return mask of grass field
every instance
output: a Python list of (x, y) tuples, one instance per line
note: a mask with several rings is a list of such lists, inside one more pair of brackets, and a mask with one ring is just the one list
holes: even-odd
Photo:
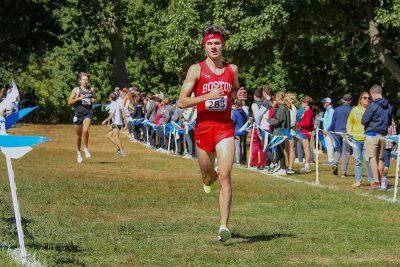
[[(230, 227), (235, 237), (225, 243), (217, 243), (218, 217), (217, 195), (205, 195), (202, 191), (202, 185), (196, 161), (184, 159), (151, 151), (136, 143), (130, 143), (124, 136), (123, 141), (128, 154), (127, 158), (117, 158), (113, 156), (114, 149), (105, 139), (106, 127), (94, 126), (91, 130), (91, 146), (92, 158), (79, 165), (75, 162), (74, 133), (72, 125), (21, 125), (9, 132), (13, 134), (39, 134), (51, 137), (52, 141), (37, 147), (22, 159), (13, 161), (28, 251), (36, 256), (37, 260), (47, 265), (91, 266), (148, 265), (153, 266), (200, 265), (284, 265), (288, 264), (323, 265), (389, 265), (400, 264), (400, 241), (399, 204), (375, 199), (373, 195), (390, 195), (390, 193), (370, 192), (367, 197), (358, 194), (365, 189), (355, 191), (349, 187), (354, 179), (333, 177), (327, 167), (321, 169), (321, 183), (335, 188), (321, 188), (302, 183), (291, 182), (243, 169), (235, 169), (233, 173), (234, 195)], [(4, 159), (1, 165), (0, 204), (0, 231), (1, 241), (13, 247), (17, 247), (17, 238)], [(0, 252), (1, 266), (13, 264), (4, 247)], [(314, 174), (290, 176), (298, 180), (313, 182)]]

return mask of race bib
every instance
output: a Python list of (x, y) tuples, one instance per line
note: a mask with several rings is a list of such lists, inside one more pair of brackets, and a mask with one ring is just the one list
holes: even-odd
[(227, 96), (224, 96), (218, 99), (214, 99), (208, 100), (205, 101), (205, 106), (206, 110), (213, 111), (225, 111), (227, 106)]
[(83, 98), (82, 101), (82, 105), (91, 105), (92, 103), (91, 104), (91, 99), (89, 98)]

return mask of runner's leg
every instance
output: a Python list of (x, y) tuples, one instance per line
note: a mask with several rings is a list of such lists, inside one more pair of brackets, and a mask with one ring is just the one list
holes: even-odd
[(118, 147), (114, 139), (113, 134), (113, 130), (111, 130), (107, 133), (106, 137), (118, 148)]
[(83, 125), (81, 124), (79, 125), (74, 125), (74, 126), (76, 133), (76, 147), (77, 151), (81, 151), (81, 145), (82, 133), (82, 129)]
[(91, 124), (91, 119), (89, 118), (85, 118), (83, 121), (82, 125), (84, 126), (82, 127), (83, 141), (84, 145), (83, 143), (84, 148), (88, 149), (89, 137), (89, 128)]
[(216, 152), (218, 163), (218, 177), (221, 187), (219, 199), (220, 210), (221, 222), (222, 225), (227, 225), (230, 213), (232, 198), (231, 173), (232, 168), (234, 160), (234, 137), (230, 137), (222, 140), (216, 145)]
[(211, 153), (204, 150), (198, 147), (197, 146), (198, 159), (203, 181), (204, 184), (208, 186), (212, 184), (216, 181), (217, 177), (217, 173), (214, 169), (215, 157), (215, 153)]
[(117, 128), (114, 128), (112, 132), (113, 138), (114, 140), (116, 145), (120, 151), (123, 151), (123, 147), (119, 137), (119, 133), (121, 131)]

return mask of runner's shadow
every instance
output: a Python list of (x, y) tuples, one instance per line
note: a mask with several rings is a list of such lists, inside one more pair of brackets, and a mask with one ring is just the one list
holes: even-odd
[(108, 164), (115, 164), (119, 162), (116, 161), (101, 161), (97, 162), (88, 162), (84, 164), (99, 164), (103, 165)]
[(296, 235), (292, 234), (287, 234), (277, 233), (265, 235), (263, 234), (250, 236), (244, 235), (242, 235), (238, 233), (232, 233), (232, 241), (234, 242), (226, 244), (227, 245), (232, 245), (242, 243), (250, 244), (260, 242), (265, 242), (270, 241), (275, 239), (286, 238), (296, 238)]

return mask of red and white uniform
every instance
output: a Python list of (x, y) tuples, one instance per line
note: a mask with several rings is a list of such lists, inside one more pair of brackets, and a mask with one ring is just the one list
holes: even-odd
[(201, 71), (200, 72), (200, 76), (195, 87), (195, 96), (197, 97), (208, 93), (215, 87), (221, 86), (224, 90), (224, 96), (217, 99), (207, 100), (198, 104), (197, 107), (197, 117), (195, 129), (195, 140), (198, 147), (208, 152), (215, 152), (215, 147), (221, 140), (234, 136), (234, 125), (231, 118), (232, 98), (232, 89), (234, 85), (235, 77), (233, 70), (229, 64), (224, 64), (224, 71), (222, 74), (218, 75), (212, 72), (205, 61), (199, 63)]

